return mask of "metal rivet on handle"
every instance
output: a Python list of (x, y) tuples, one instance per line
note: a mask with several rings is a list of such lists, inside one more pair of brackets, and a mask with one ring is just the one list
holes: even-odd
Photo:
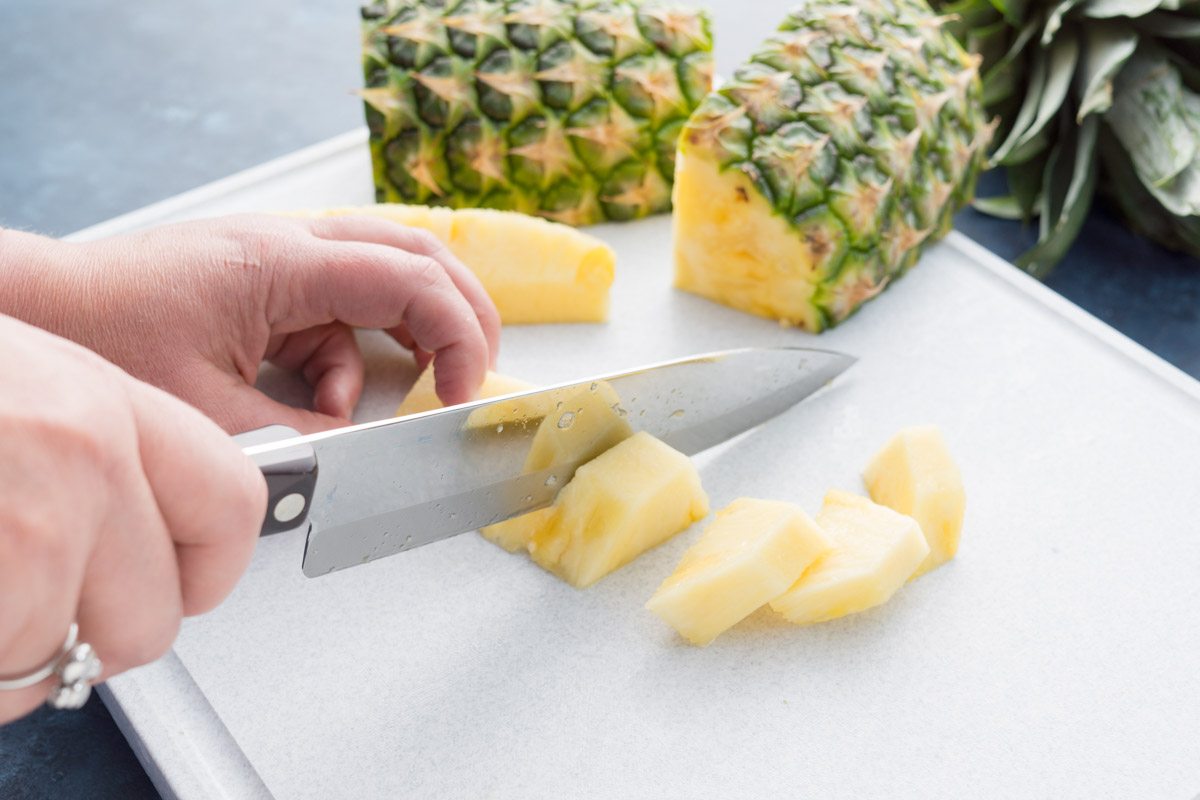
[(296, 493), (292, 493), (283, 497), (276, 503), (273, 514), (275, 519), (281, 523), (289, 522), (297, 518), (304, 510), (306, 502), (305, 498), (302, 494)]

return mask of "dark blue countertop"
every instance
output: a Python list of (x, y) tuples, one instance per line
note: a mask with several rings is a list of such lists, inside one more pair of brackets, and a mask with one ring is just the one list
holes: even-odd
[[(357, 1), (345, 0), (215, 0), (192, 4), (134, 0), (6, 0), (0, 7), (0, 225), (61, 235), (164, 198), (361, 125), (361, 105), (347, 92), (359, 85)], [(1095, 210), (1075, 248), (1047, 283), (1059, 293), (1192, 375), (1200, 378), (1200, 263), (1130, 235), (1104, 207)], [(158, 796), (101, 702), (93, 699), (81, 713), (40, 711), (0, 729), (0, 799), (138, 799)], [(716, 17), (719, 71), (727, 73), (791, 6), (792, 0), (757, 1), (752, 15), (737, 0), (709, 0)], [(1013, 258), (1034, 241), (1034, 230), (966, 210), (958, 217), (957, 228), (1007, 259)]]

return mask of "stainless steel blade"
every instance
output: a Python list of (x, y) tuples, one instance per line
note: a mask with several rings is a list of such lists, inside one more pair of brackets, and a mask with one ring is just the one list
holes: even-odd
[(646, 431), (689, 456), (758, 426), (814, 393), (855, 362), (853, 357), (828, 351), (797, 348), (745, 348), (702, 355), (395, 420), (387, 420), (250, 448), (247, 452), (306, 443), (315, 448), (319, 470), (308, 520), (311, 524), (303, 564), (304, 574), (313, 577), (418, 547), (549, 505), (581, 464), (598, 453), (576, 453), (573, 461), (561, 453), (545, 464), (545, 447), (538, 451), (541, 463), (530, 455), (536, 439), (551, 440), (578, 425), (579, 439), (587, 440), (589, 425), (600, 431), (615, 418), (623, 418), (634, 432)]

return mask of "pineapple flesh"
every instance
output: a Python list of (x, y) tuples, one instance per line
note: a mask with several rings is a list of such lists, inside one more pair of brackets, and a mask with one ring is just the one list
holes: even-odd
[(617, 410), (619, 399), (609, 383), (599, 382), (591, 385), (571, 387), (563, 393), (554, 410), (544, 416), (534, 436), (524, 467), (525, 473), (536, 472), (560, 464), (589, 461), (634, 434), (632, 427)]
[(977, 57), (964, 52), (922, 0), (807, 0), (718, 91), (709, 95), (690, 118), (680, 139), (674, 190), (676, 286), (742, 310), (816, 332), (841, 321), (915, 263), (922, 247), (950, 230), (953, 214), (971, 199), (992, 130), (983, 116)]
[(832, 541), (803, 510), (791, 503), (741, 497), (721, 510), (698, 542), (686, 551), (674, 573), (667, 578), (646, 606), (695, 645), (703, 646), (793, 585), (808, 566), (832, 546)]
[(378, 0), (362, 8), (365, 105), (378, 201), (515, 210), (575, 225), (634, 218), (669, 210), (676, 141), (686, 119), (712, 87), (711, 26), (707, 13), (656, 0)]
[(808, 567), (792, 587), (770, 602), (771, 607), (791, 622), (801, 624), (824, 621), (859, 612), (884, 603), (903, 585), (928, 555), (929, 548), (916, 521), (862, 497), (832, 489), (827, 495), (815, 522), (833, 540), (833, 547)]
[(614, 278), (615, 254), (608, 245), (596, 238), (563, 225), (517, 213), (481, 209), (453, 210), (435, 207), (383, 204), (363, 207), (344, 207), (292, 212), (294, 216), (310, 217), (364, 214), (384, 217), (394, 222), (431, 231), (461, 261), (474, 272), (497, 307), (503, 324), (519, 324), (605, 321), (608, 315), (609, 291)]
[(966, 502), (961, 474), (949, 451), (940, 429), (934, 425), (921, 425), (900, 430), (871, 460), (862, 474), (872, 501), (916, 519), (931, 551), (911, 577), (915, 578), (954, 557), (958, 550)]
[[(435, 379), (433, 366), (431, 363), (420, 375), (405, 397), (395, 413), (396, 418), (443, 408), (443, 404), (436, 394)], [(492, 371), (488, 371), (482, 384), (476, 393), (479, 399), (496, 397), (511, 393), (526, 391), (534, 388), (532, 384)]]
[(480, 530), (490, 540), (511, 551), (526, 548), (535, 562), (577, 588), (584, 588), (665, 541), (708, 514), (709, 506), (696, 469), (687, 457), (643, 431), (619, 443), (582, 466), (559, 493), (552, 506)]

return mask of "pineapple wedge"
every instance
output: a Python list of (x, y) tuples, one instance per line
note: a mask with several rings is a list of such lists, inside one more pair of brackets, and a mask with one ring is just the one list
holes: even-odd
[(544, 417), (535, 435), (525, 463), (525, 472), (535, 472), (563, 462), (576, 461), (589, 461), (634, 434), (631, 425), (615, 410), (620, 399), (608, 383), (595, 383), (590, 387), (571, 387), (556, 404), (556, 409)]
[(815, 521), (833, 540), (833, 547), (808, 568), (791, 588), (770, 602), (772, 608), (793, 623), (804, 624), (828, 620), (865, 610), (886, 602), (908, 579), (930, 552), (916, 521), (860, 496), (832, 489), (827, 494), (822, 508)]
[(524, 545), (535, 562), (577, 588), (584, 588), (690, 526), (709, 512), (708, 499), (700, 484), (699, 473), (688, 458), (643, 431), (626, 439), (579, 468), (570, 482), (560, 492), (553, 506), (480, 530), (486, 538), (512, 551)]
[(602, 241), (566, 225), (515, 212), (484, 209), (459, 210), (392, 204), (291, 212), (292, 216), (315, 217), (360, 214), (380, 216), (408, 226), (422, 228), (435, 234), (479, 279), (496, 306), (504, 324), (599, 322), (607, 320), (609, 290), (614, 278), (615, 252)]
[(871, 498), (878, 503), (915, 519), (920, 526), (930, 550), (929, 554), (911, 577), (915, 578), (954, 557), (959, 545), (966, 500), (960, 471), (950, 454), (940, 429), (933, 424), (904, 428), (884, 445), (869, 462), (863, 473), (863, 478)]
[[(420, 375), (393, 416), (399, 417), (439, 409), (445, 407), (436, 394), (433, 364), (430, 364)], [(533, 385), (515, 378), (489, 371), (478, 391), (478, 398), (489, 398), (532, 389)]]
[(793, 585), (807, 567), (833, 545), (832, 541), (803, 510), (791, 503), (741, 497), (722, 510), (698, 542), (686, 551), (674, 573), (667, 578), (646, 606), (695, 645), (703, 646)]

